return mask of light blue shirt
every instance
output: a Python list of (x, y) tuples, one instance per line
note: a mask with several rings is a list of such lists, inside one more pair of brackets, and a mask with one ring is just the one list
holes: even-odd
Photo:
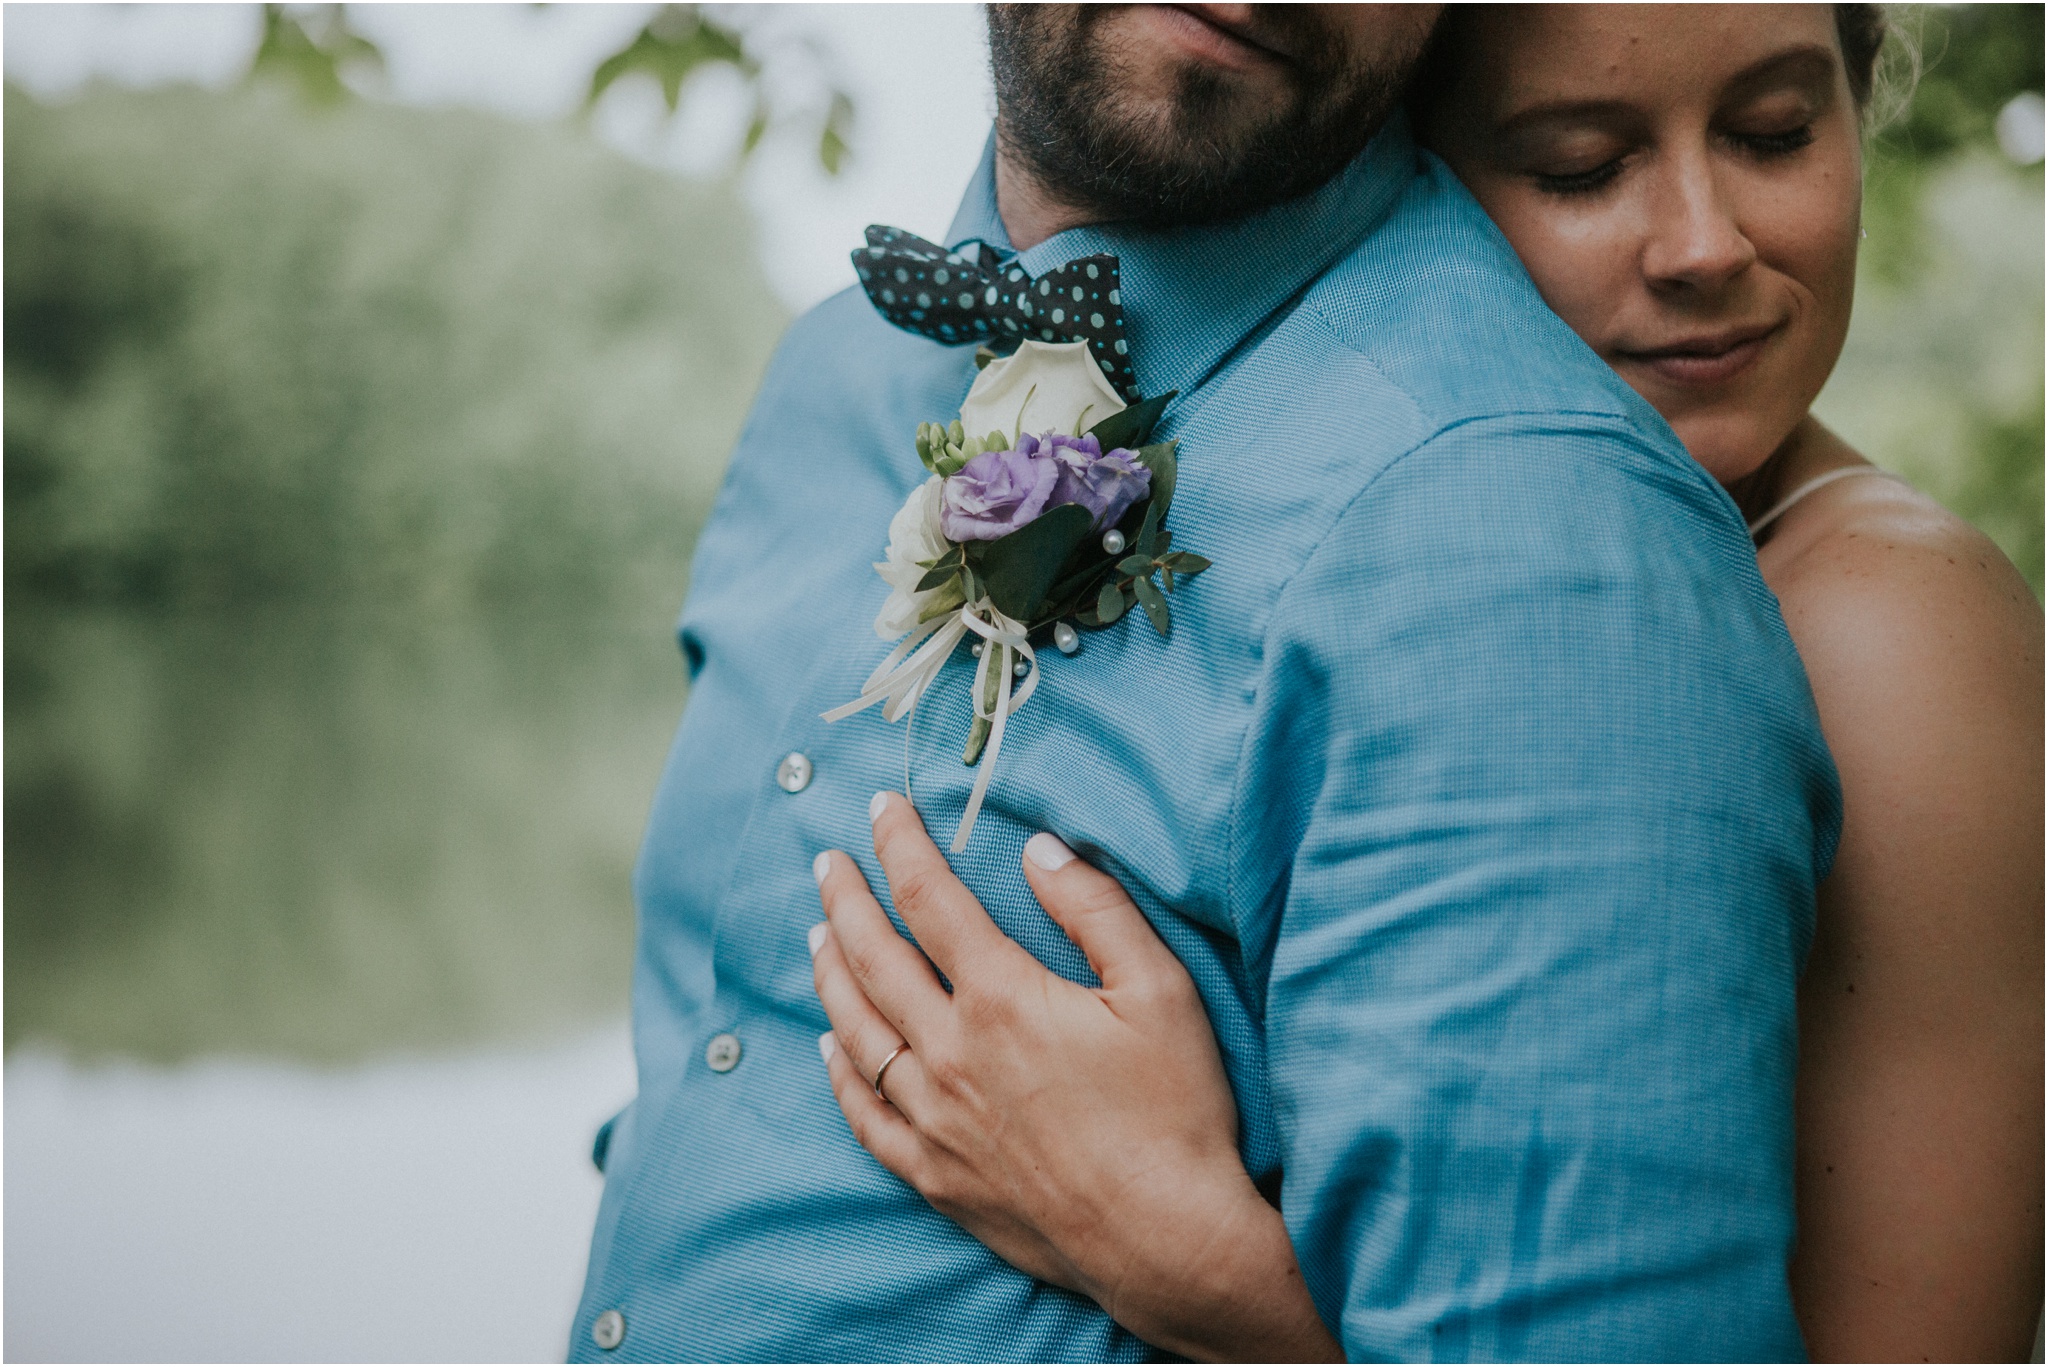
[[(1793, 1233), (1794, 991), (1839, 822), (1839, 791), (1800, 666), (1734, 506), (1646, 407), (1542, 303), (1505, 242), (1455, 179), (1395, 125), (1321, 191), (1242, 221), (1173, 231), (1075, 228), (1020, 255), (1032, 273), (1091, 252), (1117, 253), (1140, 388), (1181, 391), (1161, 432), (1181, 441), (1175, 542), (1216, 562), (1175, 594), (1169, 640), (1133, 615), (1067, 657), (1047, 651), (1038, 694), (1012, 722), (986, 808), (956, 869), (1004, 929), (1060, 974), (1088, 981), (1084, 959), (1035, 904), (1018, 867), (1023, 841), (1048, 829), (1121, 880), (1196, 978), (1223, 1046), (1253, 1175), (1285, 1174), (1281, 1201), (1311, 1292), (1354, 1359), (1786, 1359), (1802, 1355), (1784, 1273)], [(641, 920), (633, 1015), (641, 1090), (610, 1139), (607, 1182), (570, 1349), (576, 1360), (1139, 1359), (1153, 1353), (1087, 1301), (1011, 1270), (857, 1146), (827, 1088), (805, 931), (821, 917), (809, 865), (820, 849), (849, 850), (880, 894), (865, 813), (871, 793), (902, 784), (905, 734), (873, 711), (826, 725), (887, 650), (870, 626), (887, 588), (874, 572), (891, 516), (925, 475), (910, 440), (917, 423), (954, 417), (975, 373), (971, 355), (891, 328), (851, 289), (794, 323), (771, 367), (698, 550), (680, 634), (694, 688), (652, 810), (636, 881)], [(961, 764), (972, 660), (960, 651), (916, 719), (915, 791), (936, 838), (950, 839), (975, 774)], [(948, 239), (1006, 246), (985, 158)], [(795, 751), (815, 766), (809, 786), (785, 792), (775, 771)], [(624, 1340), (600, 1351), (591, 1326), (616, 1309)], [(739, 1063), (714, 1071), (706, 1047), (730, 1033)]]

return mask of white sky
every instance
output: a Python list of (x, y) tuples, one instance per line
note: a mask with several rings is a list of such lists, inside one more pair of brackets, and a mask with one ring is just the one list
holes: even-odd
[[(852, 94), (857, 112), (850, 160), (836, 182), (819, 170), (808, 134), (769, 139), (745, 174), (742, 187), (762, 226), (763, 263), (774, 286), (793, 307), (804, 308), (853, 281), (847, 257), (869, 222), (888, 222), (934, 238), (943, 232), (987, 134), (992, 108), (982, 19), (978, 5), (739, 5), (720, 7), (762, 38), (771, 82), (798, 103), (813, 96), (826, 69)], [(377, 97), (427, 107), (462, 106), (528, 119), (561, 119), (577, 108), (596, 62), (623, 45), (654, 10), (653, 4), (350, 4), (350, 23), (384, 50), (388, 76)], [(258, 5), (8, 3), (0, 29), (6, 77), (42, 98), (59, 98), (98, 78), (138, 88), (187, 81), (220, 88), (240, 78), (258, 39)], [(597, 136), (634, 158), (689, 174), (715, 173), (746, 119), (736, 79), (712, 70), (686, 88), (682, 114), (671, 122), (651, 81), (615, 87), (594, 120)]]

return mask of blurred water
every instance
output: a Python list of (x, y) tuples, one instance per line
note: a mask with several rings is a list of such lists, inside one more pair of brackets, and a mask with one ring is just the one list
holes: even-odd
[(394, 1060), (359, 1069), (322, 1071), (278, 1063), (211, 1061), (160, 1071), (130, 1064), (78, 1067), (41, 1048), (15, 1052), (7, 1064), (6, 1358), (23, 1361), (561, 1361), (601, 1182), (587, 1160), (590, 1132), (632, 1092), (629, 1042), (623, 1029), (604, 1029), (545, 1050)]
[(591, 1134), (634, 1090), (624, 1012), (631, 958), (630, 870), (639, 826), (685, 691), (679, 658), (661, 623), (482, 614), (442, 620), (298, 610), (164, 616), (26, 609), (7, 615), (6, 1356), (47, 1360), (560, 1360), (596, 1203)]
[(7, 1041), (61, 1041), (74, 1053), (173, 1061), (216, 1051), (346, 1063), (390, 1050), (557, 1037), (565, 1029), (624, 1011), (631, 953), (630, 871), (638, 829), (685, 692), (680, 661), (665, 632), (648, 624), (481, 615), (433, 620), (282, 610), (165, 617), (17, 609), (7, 617)]

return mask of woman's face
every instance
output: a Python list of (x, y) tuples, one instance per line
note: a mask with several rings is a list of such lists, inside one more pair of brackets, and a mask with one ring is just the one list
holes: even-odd
[(1754, 472), (1803, 418), (1840, 354), (1851, 310), (1861, 194), (1859, 129), (1829, 5), (1492, 5), (1467, 21), (1454, 81), (1428, 114), (1426, 134), (1504, 232), (1550, 307), (1668, 421), (1696, 460), (1725, 485)]

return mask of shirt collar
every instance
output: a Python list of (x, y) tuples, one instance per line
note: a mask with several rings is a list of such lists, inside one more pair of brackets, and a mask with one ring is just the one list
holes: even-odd
[[(1033, 277), (1078, 257), (1105, 252), (1119, 257), (1125, 326), (1141, 391), (1149, 396), (1171, 389), (1186, 395), (1206, 379), (1243, 341), (1376, 226), (1415, 171), (1416, 153), (1403, 116), (1397, 113), (1358, 157), (1316, 191), (1246, 217), (1216, 224), (1156, 229), (1116, 223), (1069, 229), (1016, 256)], [(993, 130), (946, 238), (949, 249), (970, 241), (983, 241), (1008, 257), (1013, 253), (995, 203), (995, 137)]]

